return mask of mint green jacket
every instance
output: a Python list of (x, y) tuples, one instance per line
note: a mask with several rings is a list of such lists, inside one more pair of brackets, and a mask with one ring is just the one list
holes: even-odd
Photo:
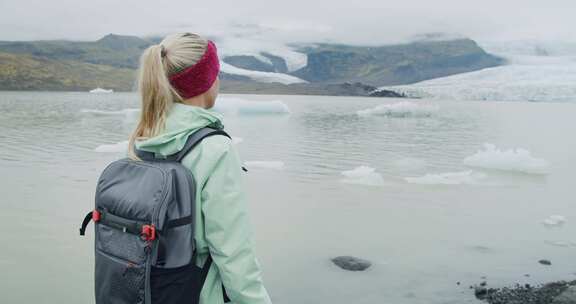
[[(247, 204), (242, 184), (243, 174), (237, 152), (229, 138), (217, 135), (206, 138), (183, 159), (182, 164), (192, 171), (197, 187), (196, 200), (195, 239), (198, 252), (197, 265), (201, 267), (210, 253), (214, 261), (202, 290), (200, 300), (200, 304), (216, 304), (223, 303), (222, 283), (232, 304), (265, 304), (272, 303), (263, 284), (259, 262), (255, 256), (253, 248), (252, 233), (249, 221)], [(198, 107), (175, 103), (169, 111), (164, 131), (156, 137), (136, 142), (136, 148), (164, 156), (173, 154), (182, 149), (188, 136), (201, 128), (208, 126), (223, 128), (222, 119), (217, 113)]]

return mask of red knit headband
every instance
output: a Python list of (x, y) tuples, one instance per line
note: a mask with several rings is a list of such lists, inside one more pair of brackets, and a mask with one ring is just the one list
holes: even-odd
[(171, 85), (177, 90), (181, 97), (186, 99), (203, 94), (210, 89), (217, 78), (220, 68), (219, 61), (215, 44), (211, 41), (209, 41), (205, 52), (199, 61), (193, 65), (169, 77)]

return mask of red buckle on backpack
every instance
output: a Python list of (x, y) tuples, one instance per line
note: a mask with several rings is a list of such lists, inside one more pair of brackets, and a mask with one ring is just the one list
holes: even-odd
[(145, 241), (152, 241), (156, 239), (156, 230), (154, 225), (144, 225), (142, 226), (141, 235)]
[(101, 218), (101, 213), (97, 210), (95, 209), (92, 213), (92, 220), (95, 222), (99, 222)]

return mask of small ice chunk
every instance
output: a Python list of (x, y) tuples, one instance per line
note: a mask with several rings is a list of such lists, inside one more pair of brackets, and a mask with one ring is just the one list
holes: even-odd
[(438, 106), (421, 102), (417, 102), (403, 101), (395, 103), (379, 105), (373, 108), (362, 110), (357, 111), (357, 115), (362, 117), (371, 116), (375, 116), (398, 117), (402, 118), (405, 117), (429, 117), (438, 111)]
[(415, 184), (432, 185), (459, 185), (464, 184), (468, 185), (473, 184), (478, 184), (478, 182), (486, 177), (486, 175), (478, 172), (470, 171), (463, 171), (461, 172), (451, 172), (435, 174), (427, 174), (423, 176), (417, 177), (406, 177), (405, 180), (406, 182)]
[(484, 144), (484, 150), (479, 151), (475, 154), (465, 158), (463, 162), (466, 166), (480, 168), (533, 174), (538, 174), (543, 175), (548, 174), (550, 165), (546, 160), (533, 157), (529, 151), (525, 149), (514, 149), (504, 150), (498, 149), (494, 144)]
[(243, 138), (239, 137), (237, 137), (233, 136), (232, 139), (232, 143), (235, 144), (239, 144), (243, 142)]
[(541, 223), (547, 227), (553, 228), (551, 227), (561, 227), (565, 224), (566, 220), (566, 219), (564, 216), (560, 215), (552, 215), (542, 221)]
[(95, 152), (104, 153), (115, 153), (126, 152), (128, 148), (128, 141), (124, 141), (114, 144), (104, 144), (99, 146), (94, 149)]
[(217, 100), (213, 108), (216, 111), (225, 114), (245, 115), (248, 114), (286, 114), (290, 113), (289, 107), (283, 102), (279, 100), (265, 101), (251, 101), (240, 98), (228, 97), (222, 97)]
[(255, 168), (271, 169), (278, 170), (282, 170), (286, 167), (285, 166), (284, 162), (280, 161), (246, 161), (245, 164), (248, 168), (248, 169)]
[(551, 241), (549, 240), (544, 242), (546, 243), (553, 246), (560, 247), (572, 247), (573, 245), (573, 243), (572, 242), (562, 241)]
[(115, 111), (102, 110), (92, 109), (82, 109), (81, 112), (84, 113), (96, 115), (106, 116), (107, 115), (121, 115), (130, 116), (135, 115), (140, 112), (140, 109), (136, 108), (128, 108), (124, 109)]
[(347, 178), (340, 180), (345, 183), (356, 184), (360, 184), (374, 186), (380, 186), (384, 184), (383, 178), (380, 174), (376, 172), (374, 168), (366, 166), (360, 166), (350, 170), (340, 173)]

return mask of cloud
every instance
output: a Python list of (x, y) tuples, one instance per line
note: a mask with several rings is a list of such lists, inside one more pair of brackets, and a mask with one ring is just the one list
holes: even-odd
[(231, 34), (239, 38), (245, 37), (280, 40), (341, 42), (360, 44), (379, 44), (398, 41), (415, 34), (430, 32), (442, 32), (457, 33), (481, 39), (539, 39), (576, 40), (576, 33), (572, 30), (576, 24), (572, 15), (576, 7), (576, 1), (568, 0), (539, 1), (535, 0), (495, 0), (473, 1), (451, 0), (404, 0), (400, 1), (380, 0), (332, 1), (323, 0), (313, 1), (296, 0), (271, 2), (263, 0), (225, 1), (197, 1), (173, 0), (169, 2), (125, 0), (121, 1), (103, 0), (93, 1), (57, 0), (48, 1), (34, 0), (23, 1), (3, 0), (0, 4), (0, 40), (54, 39), (59, 38), (93, 40), (111, 32), (115, 33), (140, 35), (163, 34), (184, 29), (206, 34), (220, 36)]

